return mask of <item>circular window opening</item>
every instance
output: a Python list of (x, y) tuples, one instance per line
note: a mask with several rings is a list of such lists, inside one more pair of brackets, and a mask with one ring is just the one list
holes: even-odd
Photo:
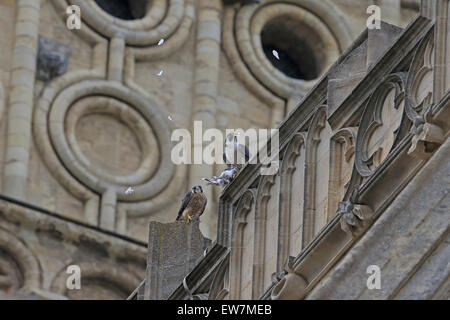
[(149, 0), (95, 0), (99, 7), (111, 15), (120, 19), (127, 20), (131, 20), (140, 19), (144, 18), (147, 12), (148, 4)]
[(266, 56), (275, 68), (283, 72), (287, 77), (304, 80), (313, 80), (319, 77), (322, 71), (322, 67), (320, 61), (325, 61), (325, 59), (323, 47), (314, 30), (300, 21), (295, 20), (288, 16), (280, 16), (269, 22), (263, 29), (261, 33), (262, 48)]

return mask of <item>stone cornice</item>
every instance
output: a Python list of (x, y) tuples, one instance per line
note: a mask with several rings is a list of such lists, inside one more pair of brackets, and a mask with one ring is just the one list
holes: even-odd
[(0, 226), (5, 223), (20, 224), (33, 229), (48, 233), (50, 235), (58, 235), (58, 241), (62, 240), (76, 244), (85, 241), (93, 241), (113, 256), (122, 257), (132, 256), (145, 261), (145, 257), (147, 244), (128, 237), (74, 220), (32, 205), (25, 205), (10, 198), (2, 195), (0, 198)]

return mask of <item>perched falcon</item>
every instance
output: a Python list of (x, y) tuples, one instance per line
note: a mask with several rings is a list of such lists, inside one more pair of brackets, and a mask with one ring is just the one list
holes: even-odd
[(182, 201), (181, 207), (178, 212), (177, 221), (190, 221), (194, 217), (200, 217), (203, 213), (205, 209), (207, 203), (207, 199), (205, 195), (201, 186), (195, 186), (190, 190), (188, 191)]
[(249, 150), (246, 145), (238, 144), (237, 136), (232, 133), (227, 135), (225, 142), (225, 146), (223, 154), (223, 160), (228, 166), (233, 165), (241, 169), (244, 164), (248, 162), (251, 156)]

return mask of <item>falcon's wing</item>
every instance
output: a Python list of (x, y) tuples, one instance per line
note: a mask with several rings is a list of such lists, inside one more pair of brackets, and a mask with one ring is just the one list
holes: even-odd
[(183, 212), (187, 206), (190, 201), (192, 194), (191, 190), (189, 190), (185, 195), (183, 199), (182, 198), (182, 203), (180, 208), (178, 212), (178, 214), (176, 220), (178, 221), (180, 217), (181, 217)]
[(203, 194), (202, 194), (204, 198), (204, 201), (205, 199), (204, 205), (199, 216), (202, 215), (206, 207), (207, 203), (207, 197)]

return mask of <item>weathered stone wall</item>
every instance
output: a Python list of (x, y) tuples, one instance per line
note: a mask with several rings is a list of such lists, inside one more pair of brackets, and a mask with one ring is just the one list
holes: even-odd
[[(54, 216), (50, 213), (33, 210), (12, 202), (0, 200), (0, 295), (12, 296), (17, 298), (56, 299), (126, 299), (145, 276), (146, 257), (147, 247), (145, 243), (136, 242), (131, 239), (121, 238), (98, 229), (59, 217)], [(68, 279), (73, 273), (67, 273), (68, 267), (76, 264), (80, 269), (81, 289), (70, 289), (66, 284)]]
[[(66, 74), (48, 83), (34, 79), (33, 69), (28, 76), (18, 69), (17, 76), (33, 85), (28, 107), (27, 124), (17, 126), (23, 130), (22, 137), (24, 145), (19, 153), (10, 140), (1, 139), (0, 146), (5, 152), (1, 160), (13, 159), (14, 168), (2, 165), (2, 186), (7, 176), (13, 179), (3, 189), (5, 193), (21, 198), (25, 196), (32, 203), (80, 220), (95, 223), (102, 214), (94, 211), (96, 206), (102, 207), (102, 196), (108, 188), (107, 184), (91, 191), (68, 162), (60, 161), (61, 152), (74, 152), (84, 171), (89, 167), (95, 179), (105, 177), (101, 172), (111, 175), (130, 175), (145, 158), (142, 137), (136, 137), (141, 133), (113, 120), (111, 112), (102, 109), (88, 117), (85, 113), (72, 117), (76, 124), (74, 133), (65, 127), (69, 148), (52, 149), (52, 133), (44, 130), (44, 120), (53, 108), (53, 100), (65, 89), (87, 80), (107, 78), (111, 81), (120, 81), (144, 97), (151, 97), (154, 109), (160, 116), (166, 128), (191, 128), (197, 110), (205, 110), (197, 103), (203, 103), (200, 94), (211, 94), (194, 83), (202, 83), (202, 72), (209, 76), (214, 68), (217, 73), (214, 92), (214, 123), (203, 122), (205, 127), (229, 128), (272, 127), (281, 121), (286, 108), (282, 99), (299, 98), (294, 89), (298, 84), (281, 74), (272, 79), (274, 70), (262, 57), (244, 62), (252, 68), (263, 63), (270, 73), (261, 74), (262, 85), (250, 74), (256, 70), (247, 70), (237, 51), (246, 50), (247, 43), (241, 42), (247, 29), (239, 28), (239, 34), (233, 34), (230, 20), (239, 7), (213, 6), (201, 14), (200, 3), (189, 0), (156, 1), (141, 25), (131, 20), (111, 24), (111, 16), (95, 4), (88, 5), (83, 1), (73, 3), (81, 5), (83, 23), (81, 31), (67, 29), (65, 18), (66, 2), (61, 0), (41, 1), (39, 8), (26, 2), (2, 1), (2, 28), (13, 31), (20, 3), (25, 14), (37, 27), (23, 27), (30, 32), (35, 31), (33, 47), (37, 50), (37, 36), (53, 40), (70, 48)], [(180, 199), (186, 190), (202, 176), (212, 174), (221, 168), (193, 168), (195, 175), (181, 166), (166, 172), (168, 176), (174, 175), (170, 183), (163, 180), (159, 195), (155, 191), (138, 196), (140, 188), (133, 197), (124, 197), (123, 190), (141, 180), (125, 179), (115, 185), (115, 194), (110, 215), (114, 216), (108, 228), (146, 240), (146, 222), (150, 220), (171, 221), (174, 217), (178, 203), (167, 199)], [(342, 30), (335, 40), (330, 32), (319, 35), (336, 41), (341, 52), (351, 41), (362, 23), (345, 25), (325, 9), (334, 8), (332, 3), (320, 5), (307, 1), (305, 10), (289, 4), (298, 14), (292, 18), (315, 21), (312, 14), (323, 15), (329, 26), (338, 20)], [(8, 32), (1, 38), (2, 56), (1, 66), (3, 90), (2, 99), (7, 105), (0, 120), (0, 130), (6, 131), (14, 119), (14, 110), (8, 121), (7, 112), (14, 101), (9, 98), (11, 84), (20, 86), (16, 81), (11, 82), (11, 59), (23, 59), (13, 54), (14, 32)], [(240, 9), (238, 22), (245, 26), (256, 23), (251, 32), (256, 33), (264, 26), (265, 21), (285, 7), (271, 1), (264, 10), (253, 19), (251, 15), (257, 7), (251, 6)], [(211, 200), (208, 208), (211, 218), (205, 217), (202, 229), (214, 238), (217, 191), (207, 187), (207, 193)], [(208, 47), (215, 41), (218, 49), (216, 61), (203, 71), (204, 64), (199, 59), (205, 59), (207, 65), (212, 62)], [(288, 87), (280, 87), (274, 96), (269, 88), (281, 80)], [(348, 10), (347, 4), (336, 2), (345, 14), (351, 15), (359, 9)], [(163, 10), (169, 10), (172, 20), (161, 20)], [(124, 32), (124, 42), (113, 37), (114, 32)], [(210, 27), (214, 19), (218, 19), (221, 30)], [(122, 95), (126, 105), (132, 108), (134, 103)], [(339, 56), (338, 52), (328, 58), (330, 63)], [(154, 30), (148, 37), (140, 30)], [(116, 63), (107, 66), (108, 55)], [(157, 146), (167, 143), (156, 137)], [(158, 21), (167, 25), (167, 29), (158, 26)], [(96, 94), (107, 94), (107, 89), (102, 89)], [(33, 111), (32, 104), (43, 111)], [(155, 157), (151, 165), (159, 166)], [(78, 95), (88, 94), (83, 88)], [(145, 204), (132, 204), (145, 199)], [(164, 39), (164, 43), (158, 47), (159, 39)], [(88, 104), (87, 100), (81, 100), (79, 104)], [(401, 24), (408, 18), (397, 19)], [(69, 113), (61, 119), (68, 120)], [(108, 210), (99, 209), (106, 215)]]
[[(267, 1), (250, 5), (224, 5), (222, 1), (168, 0), (153, 0), (142, 19), (122, 20), (105, 11), (93, 1), (79, 0), (0, 0), (0, 28), (5, 31), (0, 37), (0, 185), (1, 193), (95, 227), (146, 242), (149, 221), (170, 222), (174, 220), (183, 195), (193, 184), (200, 184), (200, 177), (213, 175), (220, 171), (220, 166), (174, 166), (170, 159), (170, 135), (174, 128), (192, 129), (193, 120), (202, 120), (205, 128), (275, 128), (365, 27), (366, 5), (359, 1), (341, 0)], [(318, 76), (306, 81), (289, 77), (266, 56), (265, 40), (288, 53), (296, 48), (311, 55), (293, 62), (303, 68), (308, 68), (303, 61), (317, 61)], [(204, 187), (209, 199), (200, 227), (205, 236), (216, 239), (219, 189)], [(404, 27), (417, 12), (392, 1), (383, 1), (382, 18)], [(66, 9), (70, 3), (81, 7), (82, 30), (68, 30)], [(272, 235), (276, 224), (278, 200), (271, 196), (267, 204), (269, 223), (265, 232)], [(325, 167), (328, 133), (324, 130), (318, 133), (324, 143), (319, 144), (320, 156), (315, 160), (318, 167)], [(325, 210), (327, 184), (320, 184), (314, 205)], [(258, 263), (278, 264), (274, 246), (267, 246), (267, 256)], [(281, 30), (285, 37), (277, 37), (269, 32), (267, 40), (263, 35), (272, 21), (278, 22), (274, 30)], [(303, 221), (297, 221), (288, 233), (300, 238)], [(328, 219), (323, 215), (308, 236), (312, 237)], [(270, 271), (261, 272), (262, 287), (270, 282)], [(280, 181), (276, 181), (268, 193), (278, 193)], [(40, 39), (51, 43), (48, 49), (39, 46)], [(303, 176), (292, 182), (297, 190)], [(298, 32), (291, 38), (292, 25)], [(41, 74), (51, 75), (49, 79), (42, 80)], [(293, 40), (293, 45), (287, 47), (282, 44)], [(320, 169), (317, 174), (327, 176), (326, 172)]]
[[(311, 299), (449, 299), (448, 282), (450, 267), (448, 263), (449, 254), (449, 222), (448, 215), (450, 206), (449, 199), (450, 166), (448, 160), (450, 153), (449, 139), (402, 192), (365, 235), (329, 273), (306, 298)], [(380, 278), (381, 280), (380, 289), (369, 289), (367, 285), (369, 275), (366, 269), (373, 264), (381, 268)], [(413, 220), (410, 213), (414, 213)]]

